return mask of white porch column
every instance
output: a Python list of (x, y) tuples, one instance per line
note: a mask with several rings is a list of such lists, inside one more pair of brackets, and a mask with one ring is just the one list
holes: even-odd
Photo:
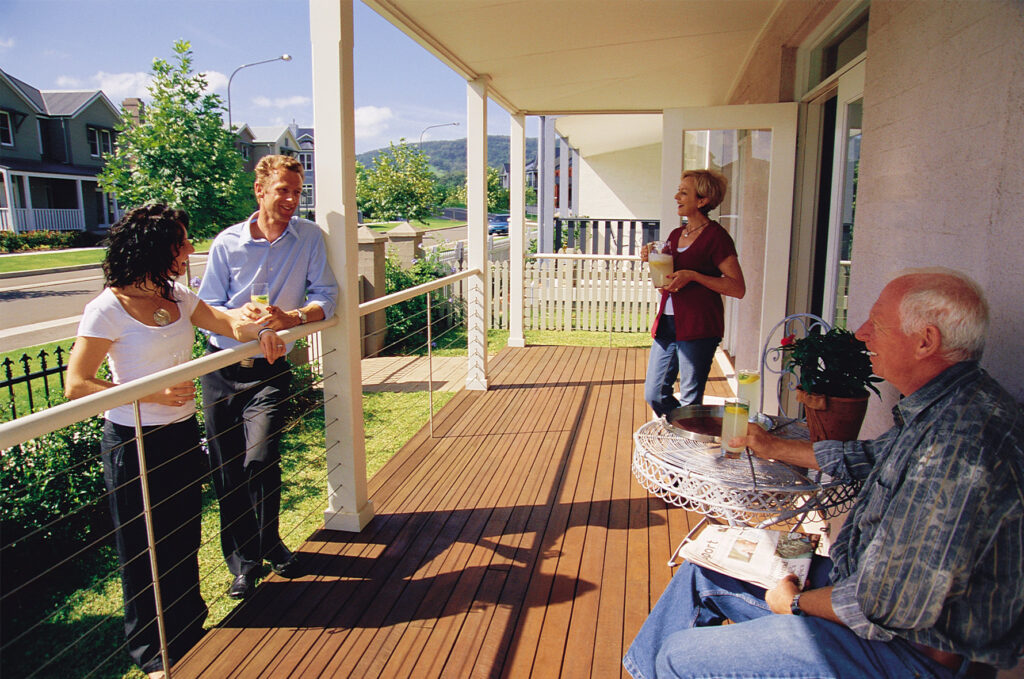
[(337, 314), (341, 322), (322, 332), (323, 346), (334, 348), (324, 358), (325, 442), (328, 477), (328, 506), (324, 515), (325, 527), (332, 530), (359, 531), (373, 518), (373, 508), (367, 497), (366, 463), (361, 388), (358, 300), (358, 255), (355, 186), (353, 66), (353, 0), (310, 1), (314, 104), (314, 124), (317, 131), (317, 165), (315, 193), (318, 199), (317, 222), (325, 234), (328, 259), (340, 285)]
[(13, 188), (11, 184), (12, 180), (10, 173), (5, 170), (0, 170), (0, 176), (2, 176), (4, 193), (4, 205), (6, 206), (7, 224), (9, 230), (13, 233), (17, 233), (18, 231), (15, 219), (13, 196)]
[(487, 390), (487, 336), (489, 301), (488, 286), (487, 221), (487, 77), (481, 77), (467, 84), (467, 214), (468, 262), (469, 268), (479, 268), (482, 274), (468, 278), (468, 367), (466, 388), (470, 390)]
[(26, 174), (23, 175), (24, 181), (24, 193), (26, 213), (26, 230), (31, 231), (36, 229), (36, 226), (32, 201), (30, 179), (30, 175)]
[(571, 195), (570, 210), (571, 216), (575, 217), (579, 216), (579, 211), (580, 197), (579, 193), (580, 181), (580, 154), (578, 149), (572, 147), (571, 152), (571, 165), (572, 169), (571, 182)]
[(77, 178), (76, 184), (78, 203), (78, 213), (81, 229), (85, 230), (86, 226), (85, 221), (85, 212), (84, 199), (81, 180)]
[(525, 231), (525, 114), (515, 114), (511, 116), (510, 137), (510, 256), (509, 260), (510, 272), (510, 289), (509, 324), (510, 334), (507, 344), (513, 347), (525, 347), (523, 330), (524, 301)]
[[(559, 216), (563, 219), (570, 217), (570, 203), (569, 199), (570, 189), (570, 154), (567, 140), (563, 136), (558, 136), (559, 152), (559, 171), (558, 175), (559, 179), (559, 195), (558, 208)], [(567, 242), (563, 239), (563, 246)]]
[(553, 253), (553, 244), (554, 178), (555, 170), (554, 157), (555, 123), (556, 117), (552, 116), (542, 116), (540, 147), (540, 156), (538, 160), (539, 181), (538, 186), (538, 224), (539, 232), (538, 252)]

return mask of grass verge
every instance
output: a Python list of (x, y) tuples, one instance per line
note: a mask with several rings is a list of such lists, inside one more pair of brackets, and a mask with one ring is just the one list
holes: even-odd
[[(87, 249), (59, 250), (39, 252), (11, 254), (0, 258), (0, 273), (26, 272), (47, 269), (83, 265), (97, 265), (101, 263), (105, 254), (105, 249), (101, 248)], [(208, 252), (212, 239), (191, 241), (198, 253)]]

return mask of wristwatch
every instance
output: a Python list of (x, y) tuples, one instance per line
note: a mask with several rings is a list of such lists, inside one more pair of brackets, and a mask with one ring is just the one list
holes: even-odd
[(802, 593), (798, 592), (793, 598), (791, 602), (790, 609), (792, 614), (796, 616), (806, 616), (807, 614), (800, 608), (799, 603), (800, 598)]
[(308, 318), (306, 312), (300, 308), (296, 310), (301, 324), (307, 323)]

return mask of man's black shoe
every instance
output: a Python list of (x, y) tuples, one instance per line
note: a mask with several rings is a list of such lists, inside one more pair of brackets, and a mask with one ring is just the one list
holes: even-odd
[(282, 577), (290, 579), (303, 576), (301, 559), (297, 553), (291, 552), (282, 560), (278, 561), (269, 560), (271, 569), (274, 573)]
[(251, 595), (254, 589), (253, 582), (247, 574), (241, 574), (236, 576), (228, 590), (228, 596), (234, 599), (244, 599)]

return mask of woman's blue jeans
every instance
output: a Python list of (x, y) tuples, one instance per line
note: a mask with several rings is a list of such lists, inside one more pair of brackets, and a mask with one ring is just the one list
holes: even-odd
[[(703, 402), (704, 391), (716, 350), (721, 338), (708, 338), (685, 341), (675, 341), (674, 316), (663, 315), (659, 321), (656, 335), (651, 346), (644, 390), (646, 401), (658, 416), (666, 415), (681, 405), (699, 404)], [(679, 400), (672, 394), (677, 374), (679, 378)]]
[[(816, 617), (772, 614), (764, 600), (765, 589), (686, 563), (681, 565), (635, 638), (622, 663), (634, 679), (734, 679), (738, 678), (871, 679), (906, 677), (949, 679), (955, 674), (916, 651), (902, 639), (889, 642), (864, 640), (844, 626)], [(812, 587), (828, 584), (829, 560), (816, 558), (811, 575)], [(736, 624), (721, 625), (726, 618)]]

